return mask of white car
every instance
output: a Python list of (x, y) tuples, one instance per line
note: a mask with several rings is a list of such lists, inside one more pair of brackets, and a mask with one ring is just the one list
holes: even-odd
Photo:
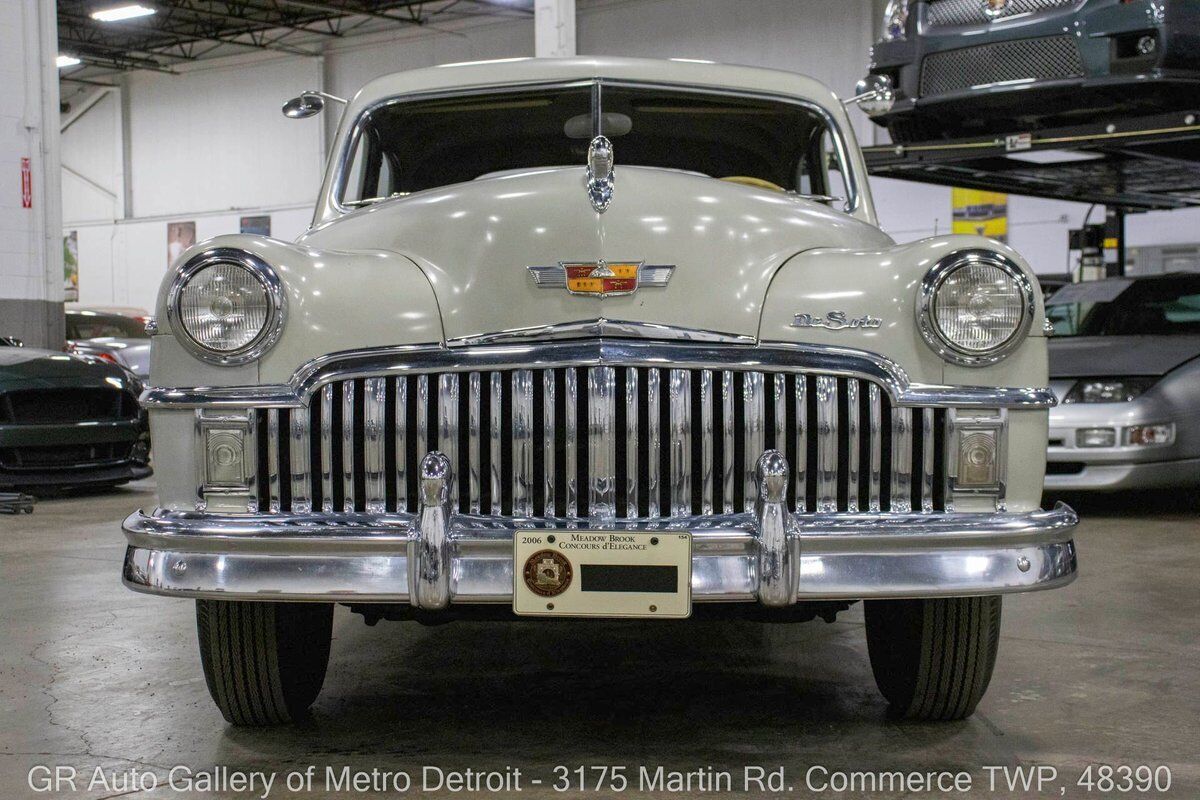
[[(372, 81), (345, 106), (311, 229), (293, 243), (252, 235), (221, 236), (184, 252), (161, 286), (147, 405), (157, 448), (159, 506), (128, 517), (124, 579), (133, 590), (196, 599), (202, 662), (216, 704), (233, 724), (280, 723), (300, 716), (318, 694), (327, 664), (333, 603), (344, 603), (370, 621), (496, 616), (682, 618), (712, 606), (799, 621), (865, 601), (867, 637), (877, 683), (898, 714), (946, 720), (970, 715), (987, 686), (996, 654), (1002, 594), (1063, 586), (1077, 573), (1070, 508), (1040, 509), (1049, 406), (1044, 310), (1029, 267), (1013, 250), (984, 238), (948, 235), (899, 245), (879, 229), (862, 158), (841, 102), (817, 81), (786, 72), (683, 61), (585, 58), (468, 64), (406, 72)], [(334, 99), (312, 91), (285, 106), (288, 116), (307, 117)]]

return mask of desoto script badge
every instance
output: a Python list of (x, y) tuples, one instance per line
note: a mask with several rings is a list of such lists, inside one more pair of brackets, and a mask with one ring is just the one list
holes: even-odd
[(572, 566), (566, 557), (556, 551), (547, 549), (536, 552), (526, 560), (523, 570), (524, 581), (532, 592), (543, 597), (552, 597), (562, 594), (570, 585), (573, 575)]

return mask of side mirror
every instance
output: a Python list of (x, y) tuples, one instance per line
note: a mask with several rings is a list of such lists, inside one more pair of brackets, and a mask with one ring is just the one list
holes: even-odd
[(847, 106), (858, 106), (869, 116), (874, 117), (888, 113), (895, 104), (895, 90), (891, 77), (884, 75), (870, 75), (857, 83), (855, 90), (855, 95), (843, 102)]
[(287, 117), (293, 119), (301, 119), (310, 117), (320, 113), (325, 108), (325, 99), (317, 93), (306, 92), (288, 101), (282, 106), (282, 113)]

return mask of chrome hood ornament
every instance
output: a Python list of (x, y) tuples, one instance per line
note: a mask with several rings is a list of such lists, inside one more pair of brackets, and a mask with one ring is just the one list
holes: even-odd
[(614, 156), (612, 142), (604, 135), (597, 135), (592, 140), (589, 146), (587, 158), (587, 194), (594, 210), (600, 213), (606, 211), (613, 197), (614, 183)]

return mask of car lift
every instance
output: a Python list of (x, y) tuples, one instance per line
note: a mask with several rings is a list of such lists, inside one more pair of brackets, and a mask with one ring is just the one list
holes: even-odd
[(1128, 213), (1200, 207), (1200, 108), (1194, 110), (1013, 134), (866, 147), (863, 152), (870, 174), (889, 178), (1102, 205), (1109, 209), (1109, 237), (1116, 238), (1118, 275), (1125, 273), (1125, 218)]

